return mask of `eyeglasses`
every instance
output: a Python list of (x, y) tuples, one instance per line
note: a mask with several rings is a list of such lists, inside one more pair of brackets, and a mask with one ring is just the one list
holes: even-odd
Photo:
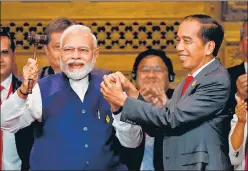
[(66, 55), (70, 55), (74, 54), (77, 50), (77, 52), (79, 56), (88, 55), (89, 52), (90, 54), (90, 48), (84, 46), (75, 48), (76, 47), (69, 46), (65, 46), (67, 47), (64, 47), (61, 49), (63, 54)]
[(152, 70), (154, 71), (152, 72), (159, 73), (168, 72), (166, 71), (168, 70), (160, 66), (149, 66), (145, 65), (140, 67), (137, 69), (141, 72), (146, 73), (150, 73), (151, 71)]

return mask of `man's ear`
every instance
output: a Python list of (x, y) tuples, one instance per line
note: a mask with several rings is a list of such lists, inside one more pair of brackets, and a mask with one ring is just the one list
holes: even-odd
[(93, 60), (92, 58), (93, 63), (95, 63), (97, 58), (98, 58), (99, 54), (99, 48), (96, 48), (93, 53)]
[(213, 41), (209, 41), (208, 43), (207, 41), (206, 48), (206, 56), (208, 56), (212, 54), (215, 48), (215, 42)]

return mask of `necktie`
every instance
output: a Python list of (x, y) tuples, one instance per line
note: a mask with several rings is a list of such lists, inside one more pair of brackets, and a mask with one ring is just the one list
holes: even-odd
[[(2, 170), (2, 159), (3, 147), (2, 134), (3, 136), (2, 131), (0, 128), (0, 170)], [(0, 92), (5, 88), (1, 85), (0, 88)], [(2, 103), (1, 98), (0, 100), (0, 106)]]
[(186, 80), (185, 81), (184, 86), (182, 90), (182, 96), (183, 96), (189, 85), (192, 81), (194, 79), (193, 76), (187, 76)]

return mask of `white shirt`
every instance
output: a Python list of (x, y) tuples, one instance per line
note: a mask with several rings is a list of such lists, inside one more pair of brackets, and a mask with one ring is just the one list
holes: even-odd
[(215, 60), (217, 58), (213, 58), (213, 59), (204, 65), (202, 66), (196, 71), (192, 74), (188, 74), (191, 75), (195, 78), (202, 70)]
[[(29, 94), (27, 99), (20, 99), (16, 92), (8, 98), (10, 99), (1, 105), (2, 116), (1, 123), (1, 128), (10, 132), (16, 132), (20, 129), (25, 127), (31, 124), (35, 120), (42, 121), (42, 102), (40, 90), (38, 83), (33, 87), (32, 94)], [(125, 123), (120, 121), (119, 116), (112, 115), (114, 119), (113, 124), (116, 130), (116, 135), (122, 145), (126, 147), (133, 148), (137, 147), (141, 143), (143, 136), (141, 127), (137, 125), (133, 125)], [(88, 88), (89, 83), (88, 81), (88, 77), (78, 81), (69, 80), (71, 87), (80, 98), (83, 102), (85, 94)]]
[[(2, 130), (3, 132), (3, 144), (2, 169), (5, 170), (21, 170), (21, 165), (22, 163), (17, 152), (15, 137), (15, 134), (7, 131)], [(4, 88), (1, 92), (1, 99), (3, 103), (4, 103), (8, 95), (10, 86), (12, 82), (12, 73), (8, 78), (4, 80), (1, 84)], [(1, 116), (3, 113), (1, 109), (1, 111)]]
[(234, 170), (244, 170), (245, 168), (245, 147), (247, 136), (247, 122), (244, 129), (244, 139), (243, 143), (239, 149), (235, 150), (233, 148), (231, 141), (231, 136), (236, 126), (238, 119), (237, 115), (235, 113), (231, 122), (231, 129), (229, 135), (229, 155), (231, 162), (232, 165), (234, 165)]

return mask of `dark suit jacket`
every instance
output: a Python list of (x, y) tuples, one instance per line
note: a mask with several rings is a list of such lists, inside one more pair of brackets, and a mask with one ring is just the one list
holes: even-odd
[[(15, 138), (17, 150), (19, 156), (22, 162), (21, 170), (28, 170), (30, 167), (29, 162), (29, 158), (32, 146), (34, 141), (33, 130), (32, 126), (32, 125), (19, 130), (16, 134), (15, 132)], [(12, 79), (13, 93), (20, 87), (21, 83), (21, 81), (13, 75)]]
[(235, 92), (236, 94), (237, 90), (236, 82), (239, 76), (245, 74), (244, 62), (242, 62), (242, 63), (233, 67), (229, 68), (228, 69), (229, 75), (230, 73), (231, 81), (231, 87), (230, 96), (228, 102), (229, 111), (232, 116), (235, 112), (235, 107), (237, 104), (235, 97)]
[(141, 101), (142, 96), (139, 97), (139, 100), (128, 97), (124, 104), (121, 116), (121, 120), (128, 123), (143, 125), (144, 124), (150, 124), (163, 129), (164, 130), (163, 153), (163, 162), (165, 170), (230, 170), (231, 168), (230, 160), (228, 154), (228, 136), (230, 129), (230, 122), (231, 118), (225, 109), (226, 104), (228, 99), (231, 85), (229, 75), (225, 68), (221, 65), (219, 60), (217, 59), (202, 70), (194, 79), (182, 97), (181, 93), (185, 80), (185, 78), (175, 90), (172, 97), (163, 108), (159, 108), (155, 107), (150, 104)]

